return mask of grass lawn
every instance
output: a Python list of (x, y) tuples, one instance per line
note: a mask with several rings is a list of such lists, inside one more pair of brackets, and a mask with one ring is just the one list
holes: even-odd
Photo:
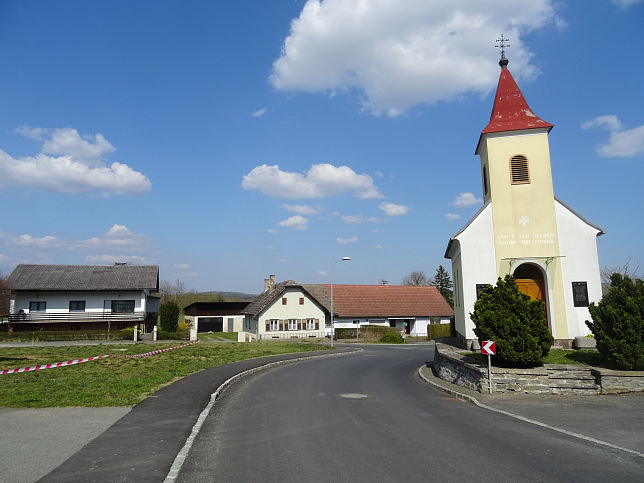
[(205, 341), (215, 341), (228, 340), (236, 342), (238, 337), (236, 332), (208, 332), (206, 333), (198, 333), (198, 339)]
[[(197, 344), (142, 358), (111, 357), (77, 365), (24, 373), (0, 375), (0, 407), (46, 407), (69, 406), (99, 407), (106, 406), (133, 406), (165, 385), (192, 373), (208, 368), (240, 360), (270, 355), (326, 349), (324, 345), (288, 342), (259, 342), (253, 343)], [(124, 345), (103, 344), (88, 346), (3, 348), (0, 353), (0, 369), (11, 369), (109, 354), (139, 354), (154, 350), (176, 346), (177, 342), (171, 343)]]
[[(552, 349), (542, 362), (545, 364), (583, 364), (595, 366), (606, 367), (606, 363), (602, 355), (597, 350), (574, 350)], [(477, 353), (465, 352), (460, 353), (479, 363), (487, 364), (487, 356)], [(492, 363), (494, 366), (494, 356), (492, 356)]]

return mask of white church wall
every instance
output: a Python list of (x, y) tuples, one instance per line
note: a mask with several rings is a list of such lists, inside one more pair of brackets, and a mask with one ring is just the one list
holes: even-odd
[(588, 296), (589, 302), (598, 302), (602, 296), (596, 238), (599, 230), (587, 223), (561, 203), (557, 201), (555, 205), (559, 239), (563, 277), (564, 291), (569, 337), (584, 336), (590, 333), (584, 321), (591, 319), (588, 307), (574, 307), (572, 282), (587, 282)]
[(492, 207), (489, 203), (478, 215), (463, 232), (456, 237), (460, 244), (460, 266), (459, 283), (461, 287), (458, 294), (462, 297), (459, 301), (460, 316), (456, 319), (458, 324), (456, 329), (467, 339), (477, 338), (473, 332), (474, 326), (469, 314), (474, 311), (474, 304), (476, 300), (476, 284), (496, 284), (497, 274), (492, 213)]

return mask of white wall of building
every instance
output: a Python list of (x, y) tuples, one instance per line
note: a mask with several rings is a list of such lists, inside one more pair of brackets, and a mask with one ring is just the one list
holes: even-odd
[(457, 235), (458, 247), (453, 248), (452, 267), (455, 295), (455, 314), (456, 330), (467, 339), (477, 338), (473, 332), (474, 326), (469, 315), (474, 311), (474, 304), (476, 300), (476, 284), (490, 284), (495, 285), (497, 280), (497, 273), (492, 213), (492, 207), (489, 203), (466, 228), (463, 232)]
[(587, 282), (589, 302), (599, 302), (602, 296), (601, 283), (596, 239), (599, 230), (585, 222), (557, 200), (555, 206), (560, 248), (563, 278), (565, 303), (569, 337), (584, 336), (590, 333), (584, 321), (591, 319), (590, 313), (587, 307), (574, 307), (572, 282)]
[(209, 319), (217, 317), (222, 317), (223, 321), (222, 332), (240, 332), (244, 330), (244, 325), (245, 315), (202, 315), (200, 316), (185, 316), (184, 320), (198, 331), (199, 323), (199, 319)]
[[(272, 319), (280, 320), (297, 319), (317, 319), (318, 323), (318, 330), (285, 330), (281, 332), (296, 336), (317, 332), (323, 334), (325, 325), (325, 317), (324, 310), (306, 293), (303, 290), (293, 287), (287, 289), (263, 310), (247, 330), (251, 332), (255, 329), (261, 338), (279, 334), (275, 331), (266, 332), (266, 322)], [(281, 303), (284, 297), (286, 300), (286, 304)], [(258, 331), (254, 324), (259, 323)], [(303, 303), (300, 303), (300, 299), (303, 299)]]
[(46, 302), (46, 313), (69, 313), (69, 301), (85, 301), (85, 312), (96, 312), (111, 311), (111, 304), (104, 301), (119, 300), (135, 300), (135, 312), (144, 312), (146, 301), (146, 291), (140, 290), (138, 291), (84, 291), (62, 292), (36, 291), (38, 292), (19, 291), (13, 300), (13, 313), (18, 313), (21, 309), (25, 313), (29, 313), (30, 302)]

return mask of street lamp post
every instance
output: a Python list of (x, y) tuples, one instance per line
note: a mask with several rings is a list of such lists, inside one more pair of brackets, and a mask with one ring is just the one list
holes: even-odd
[(330, 293), (331, 311), (330, 315), (331, 323), (331, 347), (334, 347), (334, 321), (333, 298), (333, 287), (334, 283), (333, 278), (333, 270), (336, 264), (341, 261), (348, 261), (352, 259), (349, 257), (343, 257), (340, 259), (335, 261), (332, 266), (331, 271), (331, 286)]

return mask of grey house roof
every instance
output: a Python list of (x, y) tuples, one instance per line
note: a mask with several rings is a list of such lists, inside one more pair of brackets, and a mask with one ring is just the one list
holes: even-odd
[[(293, 280), (289, 280), (283, 282), (277, 283), (272, 290), (262, 293), (251, 302), (241, 313), (253, 316), (257, 316), (269, 305), (280, 296), (288, 288), (300, 288), (311, 296), (313, 300), (319, 304), (325, 312), (330, 312), (330, 300), (322, 285), (308, 284), (300, 284)], [(333, 311), (337, 314), (336, 310)]]
[(12, 290), (38, 290), (69, 291), (108, 290), (137, 290), (148, 289), (152, 291), (157, 291), (159, 286), (159, 270), (157, 266), (114, 265), (108, 266), (68, 265), (31, 265), (21, 264), (16, 267), (7, 280)]

